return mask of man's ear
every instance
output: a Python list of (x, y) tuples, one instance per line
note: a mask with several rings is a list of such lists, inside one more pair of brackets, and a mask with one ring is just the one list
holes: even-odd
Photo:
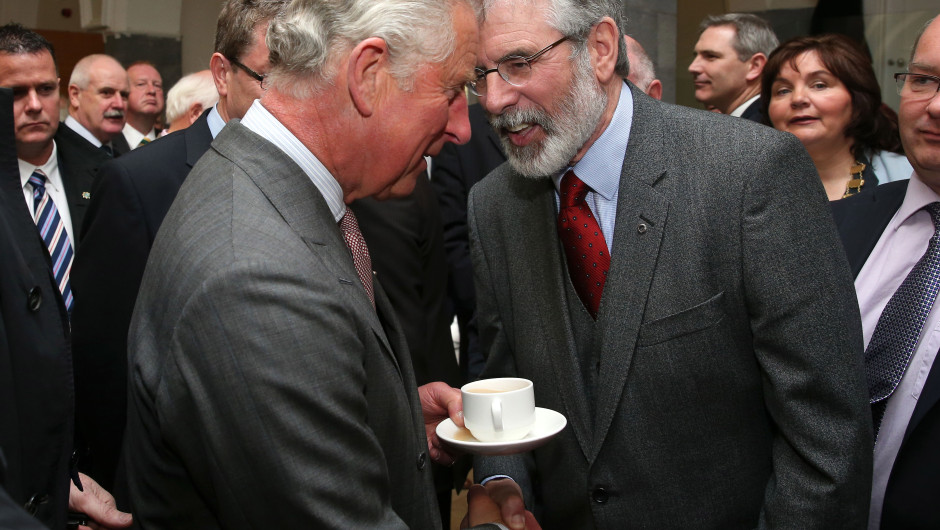
[(588, 37), (587, 45), (590, 52), (595, 74), (601, 83), (606, 83), (614, 76), (619, 49), (620, 36), (616, 24), (612, 18), (604, 16), (592, 29)]
[(196, 103), (191, 104), (187, 112), (187, 118), (190, 124), (194, 123), (201, 115), (204, 109), (201, 103), (196, 102)]
[(378, 102), (383, 95), (386, 85), (390, 78), (388, 70), (389, 62), (389, 52), (387, 43), (382, 38), (372, 37), (362, 41), (352, 49), (347, 59), (347, 83), (350, 96), (356, 109), (362, 116), (367, 117), (372, 115)]
[(220, 97), (227, 97), (227, 80), (225, 74), (225, 62), (221, 53), (215, 51), (210, 58), (210, 71), (215, 85)]
[(79, 96), (80, 90), (78, 86), (74, 84), (70, 84), (68, 87), (69, 101), (71, 107), (79, 107)]
[(746, 81), (751, 82), (757, 80), (759, 81), (767, 61), (767, 58), (765, 54), (759, 52), (755, 54), (747, 61), (748, 65), (748, 70), (746, 76)]

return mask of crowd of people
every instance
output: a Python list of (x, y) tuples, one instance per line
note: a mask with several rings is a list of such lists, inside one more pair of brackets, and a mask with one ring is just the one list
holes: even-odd
[[(702, 110), (662, 103), (663, 86), (644, 47), (624, 32), (629, 14), (617, 0), (348, 0), (225, 0), (207, 69), (184, 76), (166, 94), (156, 65), (95, 54), (79, 59), (68, 78), (68, 116), (59, 120), (60, 78), (54, 47), (45, 37), (15, 22), (0, 27), (0, 528), (450, 528), (451, 492), (473, 471), (462, 528), (869, 528), (939, 528), (940, 442), (940, 308), (934, 308), (940, 280), (940, 18), (931, 19), (913, 40), (907, 70), (896, 73), (899, 111), (885, 105), (865, 45), (840, 34), (801, 36), (780, 43), (767, 20), (735, 12), (703, 19), (689, 69)], [(462, 427), (461, 383), (506, 375), (533, 380), (537, 406), (563, 413), (568, 427), (532, 452), (502, 456), (464, 455), (437, 437), (436, 426), (447, 418)], [(456, 318), (460, 341), (455, 353), (449, 325)]]

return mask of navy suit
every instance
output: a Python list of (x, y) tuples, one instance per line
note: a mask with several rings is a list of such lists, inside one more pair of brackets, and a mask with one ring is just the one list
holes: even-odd
[[(940, 401), (940, 365), (935, 360), (906, 430), (886, 488), (881, 525), (884, 530), (895, 528), (914, 529), (940, 528), (940, 506), (937, 502), (937, 493), (940, 489)], [(909, 181), (905, 180), (881, 185), (849, 198), (832, 203), (833, 212), (853, 273), (856, 277), (890, 221), (903, 202)]]
[(137, 295), (152, 244), (165, 215), (191, 168), (208, 149), (212, 140), (206, 112), (188, 128), (159, 139), (109, 162), (102, 167), (93, 189), (91, 204), (81, 231), (82, 246), (75, 259), (71, 279), (75, 300), (72, 316), (73, 348), (75, 353), (76, 411), (79, 433), (90, 450), (90, 463), (82, 467), (121, 501), (122, 493), (114, 484), (126, 416), (127, 334)]

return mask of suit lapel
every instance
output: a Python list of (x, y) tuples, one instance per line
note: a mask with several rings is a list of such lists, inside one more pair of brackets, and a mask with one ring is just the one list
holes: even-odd
[(857, 276), (890, 221), (901, 205), (905, 196), (908, 180), (877, 187), (870, 192), (865, 192), (856, 196), (830, 203), (839, 234), (854, 277)]
[(205, 111), (199, 119), (183, 132), (185, 136), (186, 154), (186, 163), (191, 169), (208, 149), (213, 139), (208, 125), (207, 116), (210, 111)]
[(902, 444), (907, 441), (908, 438), (919, 423), (930, 410), (940, 402), (940, 362), (935, 358), (924, 387), (918, 400), (910, 420), (906, 429)]
[(531, 299), (531, 311), (535, 312), (543, 333), (526, 339), (534, 341), (532, 351), (543, 352), (551, 367), (554, 384), (553, 392), (558, 391), (564, 403), (568, 421), (586, 457), (590, 453), (592, 434), (591, 408), (583, 391), (584, 386), (571, 324), (567, 310), (557, 308), (566, 308), (565, 274), (557, 235), (554, 187), (550, 179), (535, 181), (518, 176), (515, 181), (521, 186), (531, 188), (522, 192), (527, 198), (517, 203), (522, 209), (514, 218), (530, 220), (524, 223), (518, 223), (522, 255), (527, 257), (525, 275), (520, 275), (527, 284), (520, 287), (520, 292)]
[[(610, 273), (604, 288), (598, 324), (601, 335), (601, 364), (595, 389), (596, 401), (594, 443), (589, 460), (593, 461), (600, 449), (617, 409), (621, 406), (621, 398), (630, 368), (657, 259), (668, 214), (669, 204), (653, 187), (658, 180), (665, 177), (666, 167), (664, 162), (662, 116), (656, 102), (642, 95), (634, 97), (634, 113), (629, 141), (621, 175)], [(630, 93), (623, 92), (620, 97), (630, 97)]]
[[(235, 141), (227, 142), (220, 146), (218, 140), (212, 144), (221, 154), (243, 169), (274, 207), (289, 226), (298, 234), (340, 284), (348, 287), (349, 295), (345, 300), (353, 306), (355, 313), (368, 319), (371, 327), (401, 373), (396, 351), (391, 345), (379, 318), (359, 280), (352, 258), (333, 215), (320, 192), (299, 166), (284, 153), (262, 138), (239, 124), (237, 120), (232, 120), (218, 136), (237, 136)], [(242, 149), (234, 149), (235, 144)]]

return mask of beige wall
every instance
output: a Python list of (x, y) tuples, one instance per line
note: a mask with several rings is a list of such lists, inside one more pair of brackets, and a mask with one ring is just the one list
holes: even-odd
[(182, 7), (180, 27), (182, 38), (182, 71), (184, 75), (190, 73), (208, 68), (209, 60), (214, 48), (214, 40), (216, 29), (216, 23), (221, 6), (221, 0), (185, 0)]

